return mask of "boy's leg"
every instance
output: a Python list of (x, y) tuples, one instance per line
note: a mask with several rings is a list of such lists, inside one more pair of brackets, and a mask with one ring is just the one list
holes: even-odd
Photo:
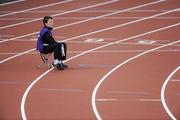
[(61, 58), (59, 59), (63, 60), (66, 60), (67, 52), (67, 45), (64, 43), (60, 43), (61, 49)]
[(59, 65), (57, 66), (61, 69), (69, 67), (62, 62), (64, 60), (66, 60), (67, 46), (65, 43), (56, 43), (54, 44), (50, 46), (49, 45), (49, 50), (50, 48), (53, 52), (54, 50), (54, 65)]
[(61, 47), (61, 56), (60, 60), (62, 65), (64, 68), (68, 68), (68, 66), (63, 63), (63, 62), (61, 61), (66, 60), (67, 52), (67, 45), (64, 43), (59, 43)]
[(62, 70), (65, 68), (61, 65), (60, 64), (60, 60), (59, 60), (61, 56), (61, 48), (59, 44), (57, 43), (56, 43), (48, 46), (46, 46), (44, 48), (44, 52), (46, 53), (50, 53), (54, 52), (54, 60), (53, 65), (57, 67), (57, 69)]

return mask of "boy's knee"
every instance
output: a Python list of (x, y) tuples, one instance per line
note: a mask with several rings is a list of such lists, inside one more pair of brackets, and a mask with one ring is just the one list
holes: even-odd
[(62, 42), (63, 43), (59, 43), (65, 47), (67, 47), (66, 43)]

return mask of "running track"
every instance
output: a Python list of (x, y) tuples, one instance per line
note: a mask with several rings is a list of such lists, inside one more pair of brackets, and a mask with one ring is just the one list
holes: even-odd
[[(39, 119), (86, 120), (115, 120), (113, 119), (122, 120), (130, 119), (137, 120), (159, 120), (180, 119), (180, 52), (180, 38), (179, 34), (180, 28), (180, 4), (179, 0), (94, 0), (90, 1), (80, 0), (50, 0), (46, 1), (40, 0), (28, 0), (1, 6), (0, 9), (0, 73), (1, 77), (0, 82), (0, 120), (14, 120), (25, 119), (32, 120)], [(53, 34), (57, 40), (67, 42), (68, 48), (68, 58), (66, 62), (69, 66), (68, 70), (60, 71), (53, 68), (47, 69), (46, 65), (38, 69), (37, 67), (41, 62), (39, 54), (35, 50), (37, 34), (42, 25), (41, 18), (46, 15), (54, 16), (55, 26)]]

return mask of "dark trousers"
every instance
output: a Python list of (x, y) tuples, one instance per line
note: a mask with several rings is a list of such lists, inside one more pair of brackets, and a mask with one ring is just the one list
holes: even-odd
[(67, 45), (64, 43), (54, 43), (54, 44), (46, 46), (43, 47), (43, 51), (45, 54), (54, 52), (54, 59), (62, 60), (66, 60), (67, 49)]

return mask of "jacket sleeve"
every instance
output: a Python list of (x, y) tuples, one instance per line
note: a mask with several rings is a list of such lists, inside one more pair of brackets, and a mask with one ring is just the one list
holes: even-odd
[(47, 32), (43, 35), (43, 44), (47, 44), (51, 45), (52, 44), (57, 43), (51, 35)]

